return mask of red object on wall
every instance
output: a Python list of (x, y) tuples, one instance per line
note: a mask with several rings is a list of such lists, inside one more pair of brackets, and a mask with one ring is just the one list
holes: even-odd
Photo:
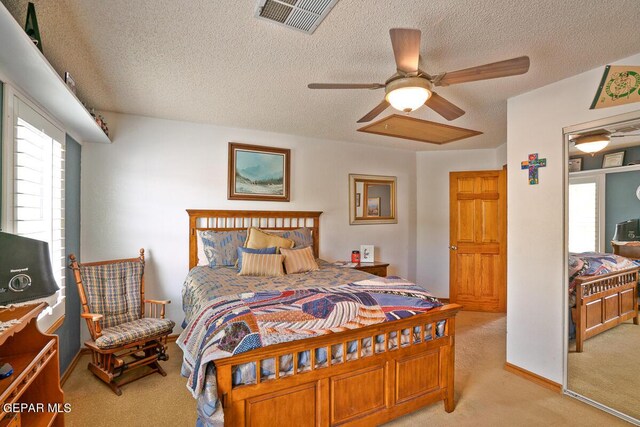
[(351, 262), (354, 263), (359, 263), (360, 261), (360, 251), (356, 250), (353, 250), (351, 256)]

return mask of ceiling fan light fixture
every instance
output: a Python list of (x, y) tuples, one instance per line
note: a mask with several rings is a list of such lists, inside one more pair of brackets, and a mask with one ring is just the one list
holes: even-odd
[(407, 78), (402, 78), (388, 83), (386, 87), (386, 94), (385, 98), (394, 109), (408, 113), (420, 108), (432, 95), (431, 87), (430, 83), (426, 79), (418, 77), (411, 77)]
[(573, 139), (576, 148), (581, 151), (587, 153), (592, 154), (600, 151), (607, 147), (610, 141), (610, 135), (603, 133), (602, 134), (588, 135), (579, 136)]

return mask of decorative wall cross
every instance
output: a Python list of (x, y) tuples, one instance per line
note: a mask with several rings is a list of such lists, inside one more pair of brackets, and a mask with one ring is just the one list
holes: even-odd
[(521, 162), (521, 169), (528, 169), (529, 173), (529, 185), (535, 185), (539, 183), (538, 168), (542, 167), (546, 167), (546, 159), (538, 159), (538, 153), (533, 154), (529, 154), (528, 161)]

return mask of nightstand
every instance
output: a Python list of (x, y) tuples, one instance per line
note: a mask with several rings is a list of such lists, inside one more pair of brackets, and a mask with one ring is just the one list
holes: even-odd
[(371, 263), (357, 264), (353, 269), (364, 271), (371, 274), (382, 277), (387, 277), (387, 268), (389, 265), (388, 263), (376, 262)]

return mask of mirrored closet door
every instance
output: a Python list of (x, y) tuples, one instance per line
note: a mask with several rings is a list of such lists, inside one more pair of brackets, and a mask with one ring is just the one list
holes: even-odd
[(616, 414), (633, 422), (640, 422), (640, 325), (638, 321), (638, 283), (640, 264), (640, 111), (565, 129), (569, 168), (566, 211), (568, 258), (568, 283), (565, 301), (568, 334), (566, 348), (567, 392), (572, 395)]

